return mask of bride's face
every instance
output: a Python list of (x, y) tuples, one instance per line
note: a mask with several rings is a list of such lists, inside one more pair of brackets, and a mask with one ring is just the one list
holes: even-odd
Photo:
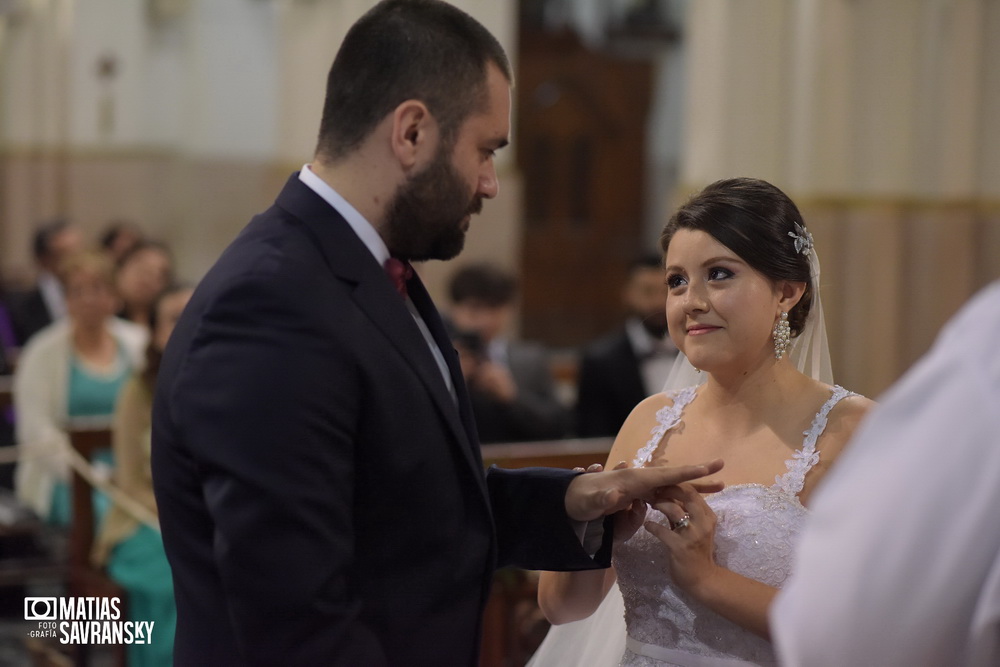
[(775, 284), (750, 266), (737, 255), (706, 232), (680, 228), (672, 237), (665, 259), (668, 292), (666, 307), (669, 331), (673, 341), (695, 367), (710, 372), (729, 368), (738, 370), (752, 367), (773, 355), (772, 328), (780, 313), (780, 294)]

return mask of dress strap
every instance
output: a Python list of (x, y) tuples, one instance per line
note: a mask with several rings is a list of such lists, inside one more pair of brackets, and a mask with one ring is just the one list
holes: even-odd
[(775, 478), (775, 488), (792, 496), (796, 496), (801, 492), (804, 485), (805, 476), (820, 459), (820, 454), (816, 450), (816, 442), (827, 426), (829, 412), (844, 398), (859, 395), (838, 385), (833, 387), (831, 396), (823, 405), (815, 416), (809, 429), (803, 432), (804, 438), (802, 447), (793, 454), (792, 458), (786, 461), (787, 472)]
[(656, 414), (657, 425), (651, 430), (651, 436), (647, 444), (638, 450), (632, 463), (633, 467), (642, 467), (649, 461), (653, 453), (667, 432), (679, 423), (684, 409), (695, 397), (698, 386), (696, 385), (677, 390), (666, 392), (666, 396), (671, 399), (671, 403), (658, 410)]

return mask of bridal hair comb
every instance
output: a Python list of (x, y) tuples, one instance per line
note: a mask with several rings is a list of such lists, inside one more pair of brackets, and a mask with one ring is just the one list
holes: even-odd
[(788, 232), (788, 236), (793, 238), (796, 252), (806, 256), (810, 255), (813, 249), (813, 238), (810, 232), (802, 225), (797, 222), (793, 222), (796, 232)]

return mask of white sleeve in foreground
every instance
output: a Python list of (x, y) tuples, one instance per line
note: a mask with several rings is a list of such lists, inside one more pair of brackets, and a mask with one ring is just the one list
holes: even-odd
[(977, 296), (948, 327), (931, 352), (884, 397), (884, 402), (868, 418), (815, 497), (813, 515), (799, 545), (794, 573), (771, 608), (772, 638), (782, 666), (873, 665), (884, 667), (922, 665), (1000, 665), (1000, 422), (1000, 283)]

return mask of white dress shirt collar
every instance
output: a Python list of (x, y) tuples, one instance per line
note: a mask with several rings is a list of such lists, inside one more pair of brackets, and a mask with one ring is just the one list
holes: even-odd
[(330, 204), (346, 221), (372, 254), (380, 266), (384, 266), (386, 260), (390, 258), (390, 253), (385, 243), (374, 227), (345, 199), (311, 170), (310, 166), (306, 163), (299, 172), (299, 180)]
[(53, 320), (59, 319), (63, 317), (67, 314), (64, 292), (61, 284), (58, 278), (52, 273), (45, 271), (40, 271), (38, 278), (38, 288), (44, 302)]

